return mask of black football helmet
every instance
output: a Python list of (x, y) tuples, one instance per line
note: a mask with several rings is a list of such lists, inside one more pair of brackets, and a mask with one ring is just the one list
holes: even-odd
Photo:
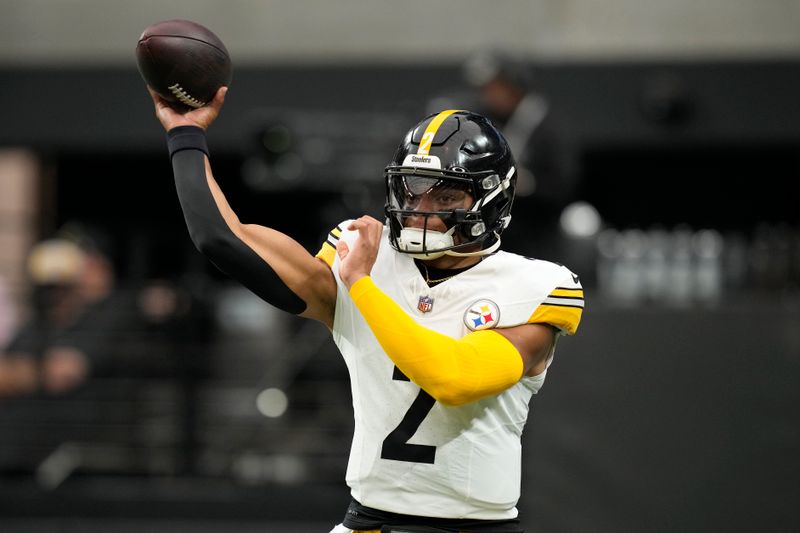
[[(500, 246), (500, 234), (509, 225), (516, 181), (515, 163), (507, 141), (488, 119), (478, 114), (462, 110), (447, 110), (426, 117), (409, 131), (398, 148), (391, 163), (385, 168), (386, 194), (385, 213), (389, 223), (391, 245), (398, 251), (423, 259), (433, 259), (446, 254), (455, 256), (482, 255), (494, 252)], [(445, 233), (428, 228), (431, 217), (439, 217), (448, 229)], [(422, 217), (425, 223), (408, 227), (407, 221), (412, 217)]]

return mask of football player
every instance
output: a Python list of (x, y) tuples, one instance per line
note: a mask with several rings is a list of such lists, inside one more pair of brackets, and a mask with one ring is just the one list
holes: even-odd
[(516, 505), (520, 495), (521, 437), (531, 397), (542, 387), (559, 336), (575, 333), (583, 311), (583, 291), (576, 275), (563, 266), (500, 251), (500, 235), (510, 222), (516, 179), (514, 160), (504, 136), (484, 117), (467, 111), (447, 110), (428, 116), (408, 131), (385, 172), (386, 189), (385, 222), (364, 216), (337, 225), (315, 257), (289, 236), (267, 227), (242, 223), (227, 202), (212, 173), (205, 134), (222, 107), (226, 90), (223, 86), (210, 105), (181, 114), (152, 92), (157, 116), (165, 130), (178, 193), (193, 243), (217, 266), (277, 308), (327, 325), (347, 364), (351, 380), (355, 426), (346, 478), (353, 499), (335, 533), (376, 531), (522, 532)]

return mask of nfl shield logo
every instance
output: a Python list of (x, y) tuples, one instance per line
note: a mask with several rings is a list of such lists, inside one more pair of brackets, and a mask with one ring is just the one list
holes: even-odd
[(432, 311), (434, 299), (428, 296), (420, 296), (418, 304), (418, 310), (424, 313)]

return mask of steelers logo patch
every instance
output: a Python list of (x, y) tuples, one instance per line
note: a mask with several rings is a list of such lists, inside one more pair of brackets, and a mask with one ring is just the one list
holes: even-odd
[(500, 312), (498, 306), (490, 300), (483, 299), (477, 301), (470, 305), (464, 315), (464, 322), (468, 329), (474, 331), (495, 328), (499, 321)]

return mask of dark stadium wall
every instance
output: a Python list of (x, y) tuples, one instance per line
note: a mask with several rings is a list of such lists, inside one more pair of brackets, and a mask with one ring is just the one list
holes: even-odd
[(800, 391), (795, 384), (800, 371), (800, 308), (766, 298), (712, 309), (608, 309), (587, 292), (587, 307), (578, 336), (562, 340), (544, 387), (532, 404), (533, 412), (524, 436), (523, 498), (520, 504), (531, 530), (551, 533), (643, 531), (651, 532), (756, 531), (793, 531), (800, 522), (798, 507), (800, 467), (795, 457), (800, 444), (797, 426)]
[[(578, 63), (533, 65), (536, 83), (551, 100), (553, 108), (564, 114), (576, 139), (584, 145), (655, 144), (685, 144), (699, 141), (740, 142), (796, 142), (800, 137), (800, 109), (796, 104), (796, 89), (800, 84), (800, 64), (793, 61), (774, 61)], [(41, 69), (14, 67), (0, 68), (0, 99), (20, 104), (5, 108), (0, 144), (29, 145), (70, 149), (87, 148), (137, 152), (162, 149), (150, 101), (135, 67)], [(243, 67), (235, 67), (227, 107), (212, 135), (217, 147), (234, 151), (242, 149), (243, 125), (251, 122), (254, 111), (266, 107), (354, 110), (400, 110), (416, 118), (430, 95), (459, 86), (459, 71), (456, 65), (430, 66), (397, 66)]]
[[(570, 146), (569, 163), (577, 177), (580, 197), (595, 204), (612, 227), (686, 223), (698, 228), (749, 229), (762, 220), (798, 223), (800, 215), (793, 200), (800, 191), (797, 175), (800, 139), (800, 106), (796, 105), (796, 87), (800, 86), (800, 62), (783, 60), (761, 61), (550, 63), (531, 65), (536, 86), (549, 98), (560, 132)], [(92, 177), (100, 192), (114, 184), (105, 199), (124, 189), (137, 203), (173, 201), (166, 162), (164, 137), (138, 72), (132, 64), (129, 68), (0, 68), (0, 99), (19, 104), (6, 106), (0, 131), (0, 146), (30, 146), (55, 162), (58, 179), (67, 184)], [(362, 65), (235, 67), (227, 105), (208, 137), (214, 156), (239, 181), (245, 180), (242, 159), (257, 152), (256, 139), (275, 112), (304, 113), (305, 132), (314, 131), (317, 120), (326, 141), (340, 136), (336, 151), (373, 143), (358, 155), (362, 177), (373, 181), (369, 193), (347, 190), (361, 203), (381, 204), (379, 173), (397, 145), (396, 135), (425, 112), (426, 101), (433, 95), (463, 87), (458, 65), (408, 65), (396, 66)], [(283, 202), (273, 204), (273, 222), (292, 216), (287, 207), (297, 204), (290, 191), (315, 189), (323, 225), (338, 222), (336, 209), (323, 206), (325, 193), (341, 191), (343, 182), (353, 179), (353, 166), (324, 164), (309, 171), (316, 181), (284, 187)], [(243, 186), (235, 204), (254, 222), (267, 211), (264, 198), (283, 186), (268, 178), (257, 191)], [(62, 186), (57, 212), (102, 210), (102, 204)], [(158, 223), (175, 207), (151, 210), (141, 224)], [(113, 197), (106, 202), (106, 211), (122, 216)], [(306, 230), (308, 245), (316, 245), (317, 227)], [(507, 238), (513, 239), (520, 225), (514, 224)], [(392, 126), (374, 126), (384, 119)], [(372, 128), (359, 138), (361, 128)]]

